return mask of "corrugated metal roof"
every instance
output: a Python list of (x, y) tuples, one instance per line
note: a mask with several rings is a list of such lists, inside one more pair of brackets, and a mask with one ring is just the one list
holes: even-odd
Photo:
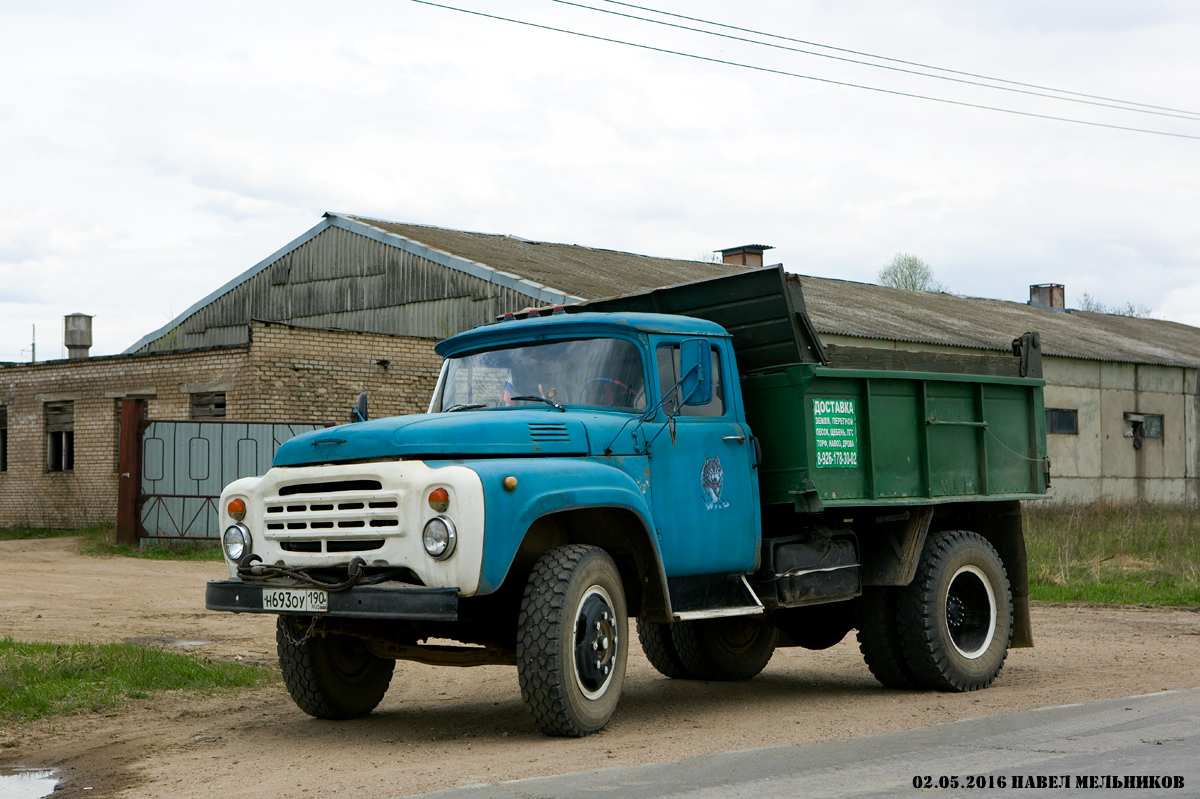
[[(871, 284), (802, 275), (808, 311), (818, 332), (864, 338), (1009, 351), (1012, 339), (1030, 330), (1041, 333), (1043, 354), (1096, 360), (1188, 366), (1200, 366), (1200, 328), (1164, 321), (1078, 311), (1059, 312), (1015, 302), (897, 289)], [(358, 221), (455, 255), (534, 280), (550, 288), (589, 299), (626, 294), (743, 271), (747, 268), (715, 263), (673, 260), (573, 245), (529, 241), (518, 237), (467, 232), (353, 217)]]
[[(808, 311), (818, 332), (852, 337), (1008, 351), (1011, 339), (1027, 331), (1039, 331), (1044, 354), (1109, 361), (1187, 366), (1200, 366), (1200, 328), (1164, 321), (1076, 311), (1059, 312), (1015, 302), (902, 290), (865, 283), (801, 276)], [(616, 296), (743, 272), (749, 268), (717, 263), (668, 259), (574, 245), (533, 241), (515, 236), (468, 232), (330, 213), (321, 223), (191, 307), (169, 324), (142, 339), (126, 352), (132, 352), (173, 331), (184, 321), (309, 242), (331, 225), (390, 245), (464, 275), (475, 277), (542, 305)], [(336, 317), (325, 315), (311, 323), (351, 325), (345, 314), (367, 315), (360, 323), (367, 329), (383, 310), (367, 311), (345, 308)], [(421, 304), (433, 312), (438, 298), (429, 296)], [(299, 313), (284, 313), (283, 317), (304, 317)]]
[(1009, 351), (1011, 339), (1027, 331), (1040, 332), (1043, 354), (1108, 361), (1186, 366), (1200, 366), (1200, 328), (1167, 321), (1078, 311), (1056, 311), (1016, 302), (905, 290), (855, 282), (805, 276), (801, 277), (808, 311), (819, 332), (847, 336)]
[(516, 236), (476, 233), (426, 226), (396, 223), (362, 217), (350, 217), (355, 220), (435, 249), (500, 270), (508, 272), (577, 297), (591, 299), (628, 293), (735, 273), (746, 268), (716, 263), (668, 259), (568, 244), (531, 241)]

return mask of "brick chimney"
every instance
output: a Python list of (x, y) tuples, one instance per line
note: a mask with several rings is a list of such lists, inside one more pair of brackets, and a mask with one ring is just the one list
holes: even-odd
[(757, 268), (763, 266), (763, 253), (767, 250), (774, 248), (769, 245), (752, 244), (728, 249), (721, 250), (723, 264), (734, 265)]
[(1029, 286), (1030, 297), (1028, 304), (1034, 306), (1056, 310), (1065, 311), (1065, 285), (1048, 283)]

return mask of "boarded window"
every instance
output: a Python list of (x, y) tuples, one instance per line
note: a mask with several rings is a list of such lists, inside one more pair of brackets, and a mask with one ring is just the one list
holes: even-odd
[(7, 414), (7, 406), (0, 404), (0, 472), (7, 472), (7, 439), (8, 435)]
[(1067, 434), (1074, 435), (1078, 434), (1077, 409), (1046, 408), (1046, 432), (1052, 434)]
[(226, 394), (222, 392), (205, 392), (191, 394), (191, 419), (226, 418)]
[(51, 472), (65, 472), (74, 470), (74, 406), (73, 401), (47, 402), (44, 407), (47, 442), (47, 470)]

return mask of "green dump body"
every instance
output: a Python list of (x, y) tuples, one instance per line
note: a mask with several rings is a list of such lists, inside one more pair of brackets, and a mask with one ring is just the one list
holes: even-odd
[(795, 503), (798, 510), (818, 511), (821, 507), (922, 505), (949, 502), (1044, 498), (1048, 485), (1042, 379), (1018, 377), (843, 369), (801, 363), (779, 372), (745, 376), (742, 381), (747, 421), (762, 444), (763, 461), (759, 469), (760, 493), (765, 504)]

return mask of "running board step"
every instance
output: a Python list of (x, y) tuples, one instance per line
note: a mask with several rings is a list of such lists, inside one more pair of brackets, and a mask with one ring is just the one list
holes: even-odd
[(759, 614), (763, 612), (763, 606), (743, 575), (703, 575), (667, 579), (673, 621), (678, 621)]

